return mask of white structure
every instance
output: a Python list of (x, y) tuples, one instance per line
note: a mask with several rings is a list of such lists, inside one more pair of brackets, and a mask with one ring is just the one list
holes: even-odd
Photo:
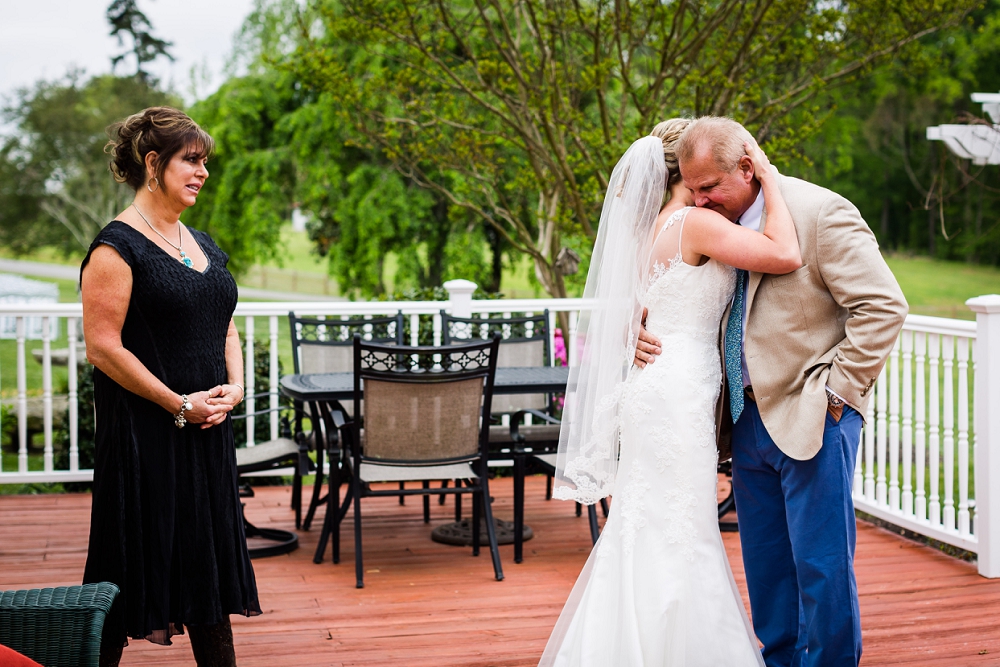
[(1000, 164), (1000, 93), (972, 93), (972, 101), (983, 104), (983, 109), (993, 121), (994, 126), (980, 125), (959, 125), (953, 124), (927, 127), (926, 132), (927, 139), (943, 141), (948, 148), (959, 157), (971, 160), (975, 165)]
[[(59, 297), (58, 285), (53, 283), (31, 280), (18, 275), (6, 274), (0, 274), (0, 304), (49, 304), (58, 303)], [(32, 317), (25, 320), (25, 338), (39, 340), (43, 338), (43, 317)], [(0, 317), (0, 339), (17, 339), (17, 318), (9, 316)], [(58, 326), (51, 333), (51, 338), (58, 338)]]

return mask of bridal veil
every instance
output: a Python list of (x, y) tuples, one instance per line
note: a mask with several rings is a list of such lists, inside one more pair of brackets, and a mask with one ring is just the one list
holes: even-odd
[(554, 497), (592, 505), (610, 494), (614, 484), (618, 459), (620, 399), (633, 358), (641, 320), (642, 300), (649, 278), (653, 227), (663, 203), (667, 175), (661, 138), (650, 136), (635, 140), (612, 171), (603, 207), (583, 297), (586, 305), (580, 316), (577, 333), (576, 364), (571, 364), (557, 458)]

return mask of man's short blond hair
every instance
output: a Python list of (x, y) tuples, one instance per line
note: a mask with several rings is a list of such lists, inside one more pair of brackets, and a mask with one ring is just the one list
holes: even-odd
[(729, 117), (703, 116), (690, 123), (677, 141), (675, 150), (680, 163), (687, 161), (703, 150), (706, 145), (710, 147), (714, 161), (718, 168), (728, 173), (736, 169), (741, 157), (746, 154), (744, 143), (753, 139), (752, 135), (739, 123)]

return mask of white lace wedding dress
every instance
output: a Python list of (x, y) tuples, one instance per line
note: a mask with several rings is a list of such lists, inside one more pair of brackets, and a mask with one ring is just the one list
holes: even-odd
[(724, 550), (717, 519), (717, 457), (714, 414), (722, 374), (717, 340), (722, 317), (734, 293), (735, 270), (712, 259), (702, 266), (685, 265), (679, 252), (686, 209), (679, 210), (664, 224), (664, 232), (675, 224), (677, 256), (666, 265), (655, 265), (644, 304), (648, 309), (646, 328), (662, 342), (662, 353), (653, 365), (632, 368), (622, 400), (619, 464), (609, 518), (570, 596), (550, 638), (540, 665), (560, 667), (751, 667), (763, 664)]

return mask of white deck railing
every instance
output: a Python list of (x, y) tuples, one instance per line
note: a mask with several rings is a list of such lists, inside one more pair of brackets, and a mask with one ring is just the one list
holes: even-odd
[[(875, 397), (868, 411), (854, 478), (855, 507), (895, 525), (978, 554), (980, 573), (1000, 578), (1000, 295), (970, 299), (969, 306), (978, 313), (976, 322), (910, 315), (875, 388)], [(13, 403), (18, 445), (16, 470), (5, 468), (0, 460), (0, 483), (90, 481), (93, 471), (79, 468), (78, 373), (69, 371), (66, 396), (53, 394), (52, 334), (64, 319), (69, 342), (77, 339), (82, 313), (80, 304), (0, 305), (0, 315), (17, 318), (16, 369), (0, 368), (0, 374), (16, 373), (17, 387)], [(572, 358), (577, 348), (577, 323), (580, 311), (590, 305), (580, 299), (471, 300), (474, 285), (463, 280), (449, 283), (449, 302), (240, 302), (234, 315), (244, 331), (247, 396), (257, 393), (253, 371), (254, 341), (268, 340), (268, 395), (248, 404), (247, 411), (279, 407), (278, 379), (279, 338), (289, 313), (333, 318), (403, 314), (409, 320), (410, 344), (416, 344), (421, 322), (431, 321), (433, 344), (441, 344), (441, 309), (460, 316), (491, 313), (517, 314), (549, 311), (551, 333), (556, 330), (558, 313), (566, 313), (565, 348)], [(42, 318), (41, 387), (27, 387), (27, 318)], [(67, 401), (68, 468), (55, 469), (54, 416), (58, 398)], [(35, 405), (32, 414), (41, 414), (43, 444), (40, 470), (30, 469), (28, 439), (29, 401)], [(279, 412), (273, 409), (269, 415), (270, 438), (279, 436)], [(79, 351), (70, 343), (67, 368), (76, 369)], [(247, 418), (247, 446), (254, 446), (255, 419)]]
[(970, 474), (972, 470), (970, 417), (974, 409), (973, 393), (969, 391), (974, 367), (970, 363), (976, 337), (976, 322), (917, 316), (910, 316), (877, 382), (874, 400), (870, 402), (854, 482), (855, 507), (899, 526), (973, 552), (977, 551), (974, 498), (970, 493)]

